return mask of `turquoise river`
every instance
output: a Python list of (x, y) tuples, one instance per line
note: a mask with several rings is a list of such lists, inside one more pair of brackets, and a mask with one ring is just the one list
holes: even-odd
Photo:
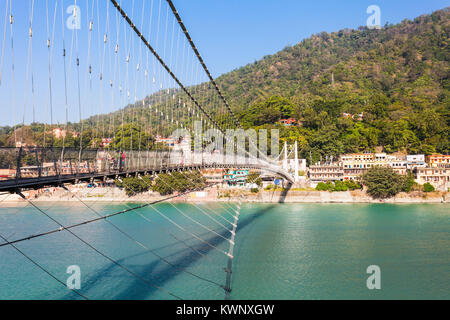
[[(232, 278), (231, 299), (450, 299), (450, 208), (448, 204), (401, 205), (379, 204), (243, 204), (236, 236)], [(185, 299), (224, 299), (225, 269), (229, 258), (223, 252), (228, 252), (232, 215), (237, 204), (212, 203), (208, 204), (174, 204), (164, 203), (109, 218), (108, 222), (100, 221), (72, 229), (74, 233), (96, 249), (96, 251), (66, 231), (19, 243), (17, 247), (64, 283), (71, 276), (67, 272), (68, 266), (79, 266), (81, 273), (81, 293), (90, 299), (173, 299), (172, 294)], [(0, 299), (81, 299), (77, 295), (34, 265), (10, 246), (2, 246), (0, 250)], [(4, 204), (0, 205), (0, 234), (10, 241), (58, 228), (57, 224), (31, 206)], [(132, 207), (138, 204), (90, 203), (89, 208), (80, 203), (37, 203), (39, 207), (63, 225), (67, 226)], [(381, 271), (381, 290), (367, 290), (367, 268), (373, 265), (379, 266)]]

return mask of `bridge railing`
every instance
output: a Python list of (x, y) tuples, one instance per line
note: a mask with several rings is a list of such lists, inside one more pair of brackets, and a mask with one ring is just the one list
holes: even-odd
[(8, 185), (33, 179), (58, 181), (60, 178), (77, 179), (128, 173), (160, 171), (160, 170), (204, 166), (218, 166), (222, 165), (239, 167), (246, 166), (252, 166), (276, 172), (284, 172), (278, 167), (258, 158), (235, 155), (227, 156), (217, 152), (205, 153), (184, 152), (175, 150), (167, 151), (138, 151), (88, 150), (78, 150), (74, 148), (52, 148), (24, 147), (22, 148), (0, 148), (0, 184)]
[(0, 148), (0, 181), (38, 178), (59, 177), (67, 176), (82, 177), (88, 175), (94, 175), (159, 170), (191, 165), (195, 163), (191, 158), (181, 152), (175, 151), (127, 151), (97, 150), (79, 150), (72, 148), (52, 148), (25, 147), (21, 148)]
[(28, 148), (0, 148), (0, 181), (6, 180), (49, 177), (67, 175), (75, 175), (92, 174), (102, 169), (98, 164), (98, 150), (79, 150), (67, 148), (42, 148), (30, 147)]

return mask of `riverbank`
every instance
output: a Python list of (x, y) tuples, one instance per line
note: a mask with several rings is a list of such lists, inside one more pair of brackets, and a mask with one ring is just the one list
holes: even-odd
[[(286, 196), (283, 202), (288, 203), (448, 203), (449, 198), (448, 193), (442, 192), (425, 193), (421, 192), (408, 193), (401, 193), (392, 199), (380, 200), (372, 199), (366, 192), (358, 190), (358, 191), (337, 192), (317, 191), (290, 191)], [(262, 203), (278, 202), (282, 197), (282, 192), (264, 192), (255, 196), (248, 197), (248, 202), (264, 202)]]
[[(450, 196), (447, 192), (434, 192), (430, 193), (414, 192), (407, 194), (402, 192), (393, 198), (384, 200), (377, 200), (373, 199), (362, 190), (342, 192), (312, 191), (300, 191), (296, 190), (290, 191), (285, 195), (282, 191), (262, 191), (256, 193), (240, 190), (211, 188), (201, 192), (194, 192), (190, 194), (173, 198), (169, 201), (176, 202), (234, 202), (240, 199), (245, 202), (254, 203), (277, 203), (281, 202), (290, 203), (448, 203)], [(60, 189), (53, 188), (38, 192), (34, 191), (24, 192), (27, 198), (35, 202), (78, 202), (81, 200), (87, 202), (153, 202), (162, 200), (167, 198), (167, 196), (162, 196), (154, 192), (148, 192), (132, 197), (128, 197), (124, 191), (118, 188), (81, 188), (73, 187), (70, 192)], [(0, 205), (10, 203), (25, 202), (17, 195), (0, 195)]]

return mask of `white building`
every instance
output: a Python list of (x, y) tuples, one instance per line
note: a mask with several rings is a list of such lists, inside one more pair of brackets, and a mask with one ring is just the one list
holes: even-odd
[(442, 191), (448, 191), (450, 187), (450, 165), (444, 165), (446, 164), (434, 167), (418, 168), (415, 170), (416, 182), (422, 185), (426, 183), (432, 184), (437, 190)]
[(423, 168), (427, 167), (425, 156), (426, 155), (407, 155), (406, 158), (407, 163), (407, 167), (409, 170), (413, 170), (416, 168)]

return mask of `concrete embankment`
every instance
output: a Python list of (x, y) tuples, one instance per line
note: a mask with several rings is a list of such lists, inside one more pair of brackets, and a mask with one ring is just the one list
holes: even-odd
[[(239, 190), (220, 190), (212, 188), (201, 192), (196, 192), (172, 199), (173, 202), (214, 202), (218, 201), (229, 202), (238, 201), (239, 198), (243, 196), (245, 201), (249, 202), (270, 203), (276, 203), (280, 202), (291, 203), (407, 203), (448, 203), (449, 195), (445, 192), (439, 192), (427, 193), (417, 192), (408, 194), (404, 193), (400, 193), (394, 198), (381, 201), (373, 199), (362, 191), (334, 192), (302, 191), (291, 190), (286, 194), (280, 191), (262, 191), (256, 194)], [(153, 202), (167, 198), (167, 196), (162, 196), (157, 193), (150, 192), (129, 198), (123, 190), (116, 188), (81, 188), (73, 187), (70, 192), (60, 189), (51, 188), (40, 192), (32, 191), (24, 193), (30, 200), (38, 202), (79, 202), (79, 199), (88, 202)], [(25, 202), (17, 195), (0, 195), (0, 206), (10, 203)]]
[(249, 201), (268, 203), (278, 202), (283, 198), (285, 203), (381, 203), (447, 203), (448, 199), (447, 193), (441, 193), (439, 192), (426, 194), (424, 193), (409, 193), (411, 194), (401, 193), (393, 198), (385, 200), (377, 200), (373, 199), (363, 191), (333, 192), (303, 191), (289, 191), (284, 198), (282, 192), (262, 192), (256, 196), (247, 197)]

